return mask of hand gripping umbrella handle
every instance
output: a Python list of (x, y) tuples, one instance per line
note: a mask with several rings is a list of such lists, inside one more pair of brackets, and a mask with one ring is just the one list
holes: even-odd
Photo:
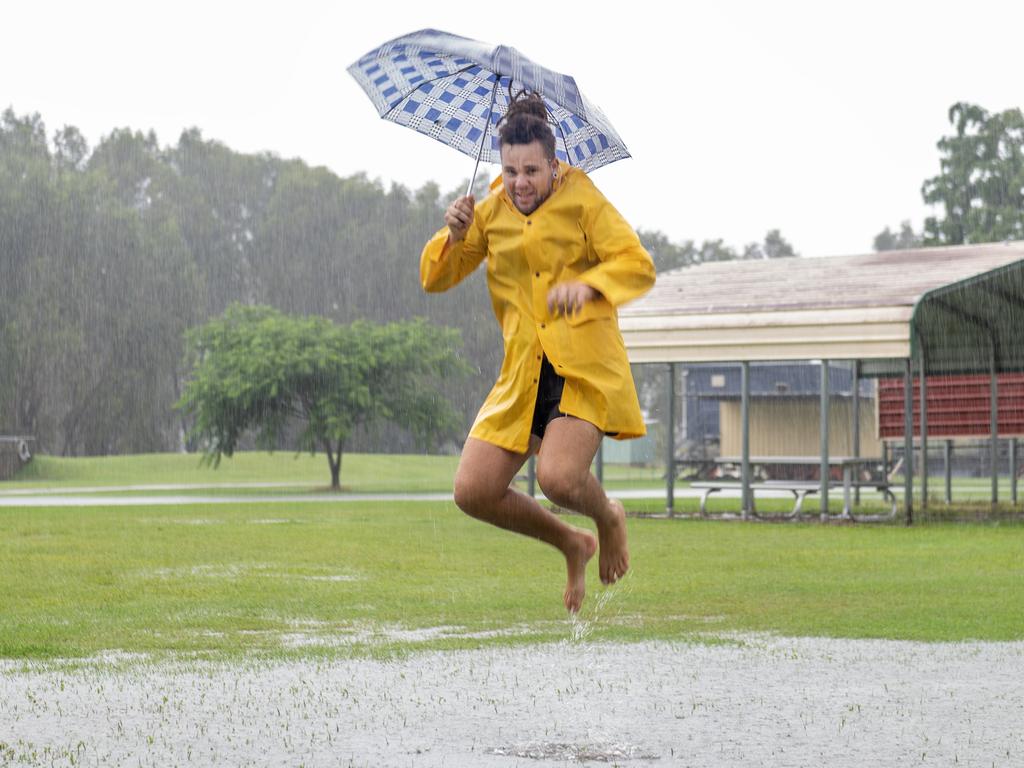
[(496, 73), (494, 83), (492, 89), (491, 96), (482, 136), (480, 142), (473, 173), (467, 188), (466, 196), (470, 196), (476, 178), (484, 146), (491, 123), (491, 117), (495, 100), (496, 92), (500, 78)]

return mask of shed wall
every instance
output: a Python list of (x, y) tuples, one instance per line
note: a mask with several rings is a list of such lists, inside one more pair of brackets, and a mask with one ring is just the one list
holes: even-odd
[[(754, 456), (817, 456), (820, 452), (820, 407), (818, 399), (756, 399), (750, 403), (750, 453)], [(833, 456), (853, 456), (852, 404), (851, 400), (832, 400), (829, 410), (829, 453)], [(741, 435), (740, 403), (734, 399), (720, 402), (721, 456), (740, 456), (742, 448)], [(874, 400), (860, 400), (860, 455), (870, 457), (882, 456), (882, 445), (877, 436)]]

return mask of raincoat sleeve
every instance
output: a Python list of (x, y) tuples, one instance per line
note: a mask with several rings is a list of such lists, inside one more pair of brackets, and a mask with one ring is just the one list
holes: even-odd
[(482, 213), (478, 209), (464, 239), (460, 243), (449, 244), (448, 239), (449, 231), (447, 225), (438, 231), (427, 243), (421, 254), (420, 267), (421, 284), (426, 292), (440, 292), (445, 291), (457, 284), (476, 269), (487, 253), (486, 240), (479, 225)]
[(655, 268), (651, 257), (641, 243), (635, 231), (595, 186), (589, 184), (588, 201), (584, 208), (583, 228), (588, 241), (588, 246), (598, 260), (598, 264), (579, 275), (577, 279), (599, 291), (614, 307), (636, 298), (645, 293), (653, 286), (655, 279)]

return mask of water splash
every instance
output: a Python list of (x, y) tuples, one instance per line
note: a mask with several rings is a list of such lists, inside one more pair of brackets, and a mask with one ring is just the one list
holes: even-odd
[(604, 588), (594, 601), (592, 608), (584, 619), (582, 612), (569, 615), (569, 624), (570, 634), (568, 641), (572, 644), (577, 644), (587, 640), (597, 625), (607, 616), (611, 615), (610, 608), (618, 602), (620, 597), (632, 592), (632, 569), (615, 584)]

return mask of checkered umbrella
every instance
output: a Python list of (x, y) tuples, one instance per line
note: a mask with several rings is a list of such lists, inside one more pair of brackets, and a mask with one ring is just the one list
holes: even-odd
[(497, 124), (508, 108), (510, 96), (523, 88), (538, 93), (546, 103), (556, 143), (557, 158), (589, 171), (631, 155), (603, 113), (579, 91), (573, 78), (542, 67), (508, 46), (494, 46), (429, 28), (397, 38), (372, 50), (347, 69), (368, 95), (383, 118), (412, 128), (477, 159), (500, 164)]

